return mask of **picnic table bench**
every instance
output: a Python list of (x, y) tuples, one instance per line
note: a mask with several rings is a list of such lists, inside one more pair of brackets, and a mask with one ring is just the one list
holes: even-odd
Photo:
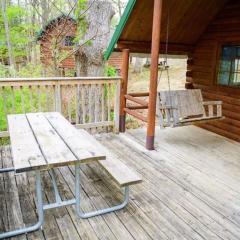
[[(137, 175), (123, 163), (115, 158), (92, 136), (84, 130), (78, 130), (73, 126), (59, 113), (55, 112), (49, 113), (35, 113), (8, 115), (8, 123), (13, 161), (13, 168), (9, 169), (0, 169), (0, 173), (13, 171), (17, 174), (30, 171), (34, 171), (36, 175), (36, 189), (38, 218), (38, 222), (31, 226), (0, 234), (0, 239), (28, 233), (38, 229), (44, 224), (44, 210), (71, 205), (76, 205), (76, 212), (80, 218), (87, 218), (96, 216), (114, 211), (119, 210), (126, 206), (129, 201), (129, 185), (136, 184), (142, 182), (141, 178)], [(93, 162), (98, 161), (99, 163), (115, 181), (119, 186), (124, 188), (124, 198), (123, 202), (116, 206), (86, 213), (81, 211), (80, 202), (81, 185), (80, 170), (80, 164)], [(75, 198), (70, 200), (63, 201), (59, 193), (53, 169), (57, 167), (75, 165)], [(43, 204), (41, 177), (40, 171), (49, 170), (55, 195), (55, 203)]]

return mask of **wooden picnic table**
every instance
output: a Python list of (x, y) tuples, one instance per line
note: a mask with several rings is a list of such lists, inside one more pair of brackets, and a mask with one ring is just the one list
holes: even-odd
[[(36, 189), (38, 218), (38, 222), (31, 226), (0, 234), (0, 239), (4, 239), (10, 237), (34, 231), (40, 228), (44, 222), (44, 211), (50, 209), (71, 205), (75, 205), (77, 215), (81, 218), (88, 218), (119, 210), (125, 207), (129, 201), (129, 185), (136, 184), (142, 182), (141, 178), (123, 164), (108, 153), (108, 159), (106, 159), (107, 150), (91, 135), (86, 130), (78, 130), (70, 123), (58, 112), (52, 112), (48, 113), (33, 113), (8, 115), (8, 123), (13, 161), (13, 169), (1, 169), (0, 173), (14, 171), (18, 174), (29, 171), (34, 171), (36, 176)], [(100, 164), (116, 182), (119, 186), (124, 188), (124, 200), (119, 205), (85, 213), (81, 212), (80, 201), (81, 190), (80, 163), (89, 163), (97, 160)], [(68, 200), (62, 200), (58, 190), (54, 172), (54, 168), (62, 166), (68, 166), (75, 165), (75, 198)], [(55, 203), (43, 204), (41, 180), (41, 176), (40, 172), (45, 170), (49, 171), (55, 195)]]
[(93, 161), (106, 159), (106, 155), (97, 143), (94, 137), (84, 130), (78, 130), (67, 121), (60, 113), (54, 112), (50, 113), (33, 113), (12, 115), (8, 115), (8, 123), (14, 167), (16, 173), (35, 170), (45, 170), (61, 166), (75, 165), (77, 163), (84, 163)]
[[(77, 212), (84, 217), (86, 216), (80, 211), (80, 163), (86, 163), (94, 161), (107, 159), (103, 150), (94, 138), (94, 137), (84, 130), (78, 130), (73, 126), (58, 112), (52, 112), (50, 113), (32, 113), (8, 115), (8, 124), (13, 161), (13, 171), (20, 173), (30, 171), (35, 171), (36, 175), (36, 188), (38, 215), (39, 221), (32, 226), (0, 234), (0, 239), (2, 239), (34, 231), (40, 228), (44, 222), (44, 210), (75, 204)], [(70, 165), (75, 165), (76, 183), (76, 192), (78, 195), (74, 199), (63, 201), (62, 200), (58, 191), (56, 180), (54, 174), (53, 168), (63, 166), (68, 166)], [(55, 195), (56, 202), (54, 203), (44, 205), (42, 195), (41, 176), (39, 171), (48, 170), (49, 169)], [(97, 214), (97, 211), (91, 213), (91, 215)]]

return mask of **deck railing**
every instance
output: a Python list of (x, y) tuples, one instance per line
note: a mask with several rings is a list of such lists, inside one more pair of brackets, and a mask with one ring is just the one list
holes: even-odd
[(60, 112), (73, 124), (78, 128), (107, 130), (112, 129), (118, 133), (119, 121), (119, 109), (120, 87), (121, 78), (117, 77), (112, 78), (100, 77), (83, 77), (58, 78), (24, 78), (0, 79), (0, 137), (4, 137), (8, 136), (7, 127), (7, 114), (34, 112), (43, 112), (56, 111)]

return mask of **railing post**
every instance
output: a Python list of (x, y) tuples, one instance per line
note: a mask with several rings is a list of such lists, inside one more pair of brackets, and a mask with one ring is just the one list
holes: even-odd
[(114, 113), (114, 131), (115, 133), (119, 133), (119, 124), (120, 108), (120, 95), (121, 85), (121, 81), (119, 81), (121, 80), (117, 81), (116, 85), (115, 96)]
[(126, 101), (125, 96), (127, 93), (128, 80), (129, 62), (129, 55), (130, 51), (128, 49), (124, 49), (122, 52), (122, 67), (121, 71), (122, 81), (120, 99), (120, 111), (119, 124), (119, 128), (120, 132), (125, 132), (125, 128), (126, 114), (124, 110), (124, 109), (126, 106)]
[(151, 57), (150, 79), (149, 93), (149, 97), (148, 118), (147, 132), (146, 143), (146, 148), (149, 150), (154, 150), (155, 125), (156, 111), (157, 90), (158, 72), (158, 62), (159, 58), (160, 42), (161, 23), (162, 7), (162, 1), (164, 0), (154, 0), (153, 26), (152, 31), (152, 36)]
[(61, 97), (61, 86), (59, 82), (57, 80), (55, 87), (55, 111), (60, 112), (61, 114), (62, 110), (61, 105), (62, 104)]

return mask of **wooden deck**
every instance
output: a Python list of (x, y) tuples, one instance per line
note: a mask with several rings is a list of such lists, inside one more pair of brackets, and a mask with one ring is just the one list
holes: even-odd
[[(240, 240), (240, 144), (196, 127), (189, 126), (165, 130), (157, 130), (156, 151), (147, 151), (144, 147), (146, 134), (144, 129), (132, 130), (125, 134), (116, 135), (110, 134), (101, 135), (96, 137), (101, 141), (131, 168), (135, 169), (143, 178), (144, 182), (130, 189), (130, 203), (127, 208), (115, 213), (86, 220), (81, 220), (77, 218), (73, 207), (47, 211), (45, 215), (46, 222), (42, 230), (15, 239), (111, 239), (180, 239), (223, 239)], [(0, 175), (0, 232), (17, 226), (23, 221), (27, 224), (36, 220), (35, 206), (34, 177), (30, 174), (20, 174), (14, 177), (14, 173)], [(119, 189), (102, 172), (96, 163), (82, 166), (83, 190), (83, 210), (89, 210), (96, 207), (105, 207), (118, 201), (122, 196)], [(74, 173), (72, 168), (63, 167), (57, 170), (58, 182), (61, 194), (67, 199), (73, 197), (74, 187)], [(54, 197), (49, 179), (49, 175), (46, 171), (43, 175), (43, 180), (46, 202), (54, 201)], [(11, 166), (10, 147), (1, 147), (0, 167)]]

